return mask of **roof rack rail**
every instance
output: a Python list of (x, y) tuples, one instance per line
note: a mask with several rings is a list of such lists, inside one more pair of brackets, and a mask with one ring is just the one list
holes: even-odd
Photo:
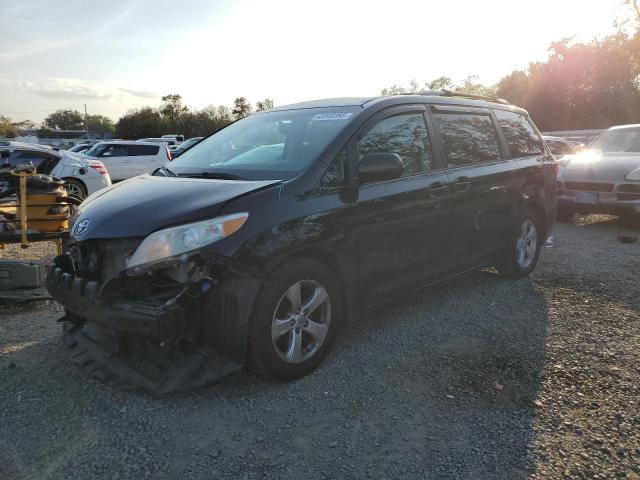
[(511, 104), (506, 100), (498, 97), (486, 96), (462, 92), (457, 92), (445, 89), (440, 90), (425, 90), (420, 92), (420, 95), (434, 96), (455, 97), (465, 98), (479, 100), (490, 101), (507, 105)]

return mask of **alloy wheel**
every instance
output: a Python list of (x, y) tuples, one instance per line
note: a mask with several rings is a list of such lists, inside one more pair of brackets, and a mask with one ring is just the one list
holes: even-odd
[(81, 199), (85, 199), (85, 195), (84, 192), (80, 186), (74, 183), (66, 182), (65, 182), (63, 186), (63, 187), (67, 192), (70, 195), (72, 195)]
[(537, 230), (535, 224), (532, 220), (527, 219), (521, 224), (516, 243), (516, 259), (519, 266), (524, 269), (528, 268), (534, 261), (538, 246), (537, 241)]
[(331, 319), (331, 301), (326, 289), (318, 282), (311, 280), (302, 280), (290, 286), (280, 299), (276, 307), (272, 320), (271, 331), (272, 343), (278, 356), (286, 362), (294, 364), (304, 362), (316, 354), (322, 345), (329, 331)]

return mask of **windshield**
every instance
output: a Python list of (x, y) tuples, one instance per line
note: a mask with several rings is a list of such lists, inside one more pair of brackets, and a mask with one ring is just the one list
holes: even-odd
[(108, 144), (100, 143), (93, 145), (89, 150), (83, 153), (88, 156), (97, 157), (107, 148), (108, 148)]
[(336, 107), (293, 110), (260, 113), (245, 118), (223, 129), (194, 146), (171, 163), (171, 170), (178, 174), (223, 173), (233, 173), (244, 178), (255, 179), (281, 179), (290, 178), (311, 164), (338, 134), (353, 118), (359, 109), (355, 107)]
[(593, 142), (588, 148), (600, 150), (603, 152), (623, 152), (640, 153), (640, 127), (636, 128), (628, 128), (607, 130)]

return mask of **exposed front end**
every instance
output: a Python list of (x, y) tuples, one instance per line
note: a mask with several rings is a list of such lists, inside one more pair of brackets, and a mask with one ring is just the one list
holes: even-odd
[(266, 186), (264, 182), (221, 182), (204, 180), (158, 179), (146, 176), (123, 182), (83, 203), (73, 220), (72, 237), (65, 254), (58, 256), (47, 274), (46, 285), (53, 298), (65, 308), (64, 335), (70, 358), (95, 378), (128, 386), (141, 387), (153, 393), (161, 393), (192, 388), (208, 383), (244, 366), (246, 357), (246, 335), (248, 320), (259, 285), (259, 275), (256, 271), (215, 252), (214, 243), (231, 235), (245, 224), (249, 215), (243, 211), (220, 216), (221, 206), (230, 197)]
[(140, 243), (139, 239), (113, 239), (78, 242), (71, 245), (69, 254), (59, 256), (48, 272), (46, 285), (53, 298), (66, 308), (63, 319), (65, 342), (71, 359), (94, 377), (126, 386), (141, 387), (151, 392), (160, 393), (191, 388), (208, 383), (243, 366), (245, 355), (243, 341), (247, 313), (242, 305), (252, 302), (253, 281), (231, 272), (221, 264), (207, 261), (200, 254), (186, 262), (132, 276), (125, 274), (125, 260), (131, 256)]

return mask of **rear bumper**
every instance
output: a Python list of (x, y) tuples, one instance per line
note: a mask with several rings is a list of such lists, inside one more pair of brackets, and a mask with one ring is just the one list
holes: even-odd
[(606, 198), (602, 198), (600, 195), (596, 195), (594, 203), (588, 203), (576, 202), (574, 197), (566, 196), (562, 196), (558, 198), (558, 204), (559, 208), (574, 210), (581, 213), (603, 213), (616, 215), (621, 214), (636, 213), (640, 213), (640, 200), (634, 200), (624, 201)]

